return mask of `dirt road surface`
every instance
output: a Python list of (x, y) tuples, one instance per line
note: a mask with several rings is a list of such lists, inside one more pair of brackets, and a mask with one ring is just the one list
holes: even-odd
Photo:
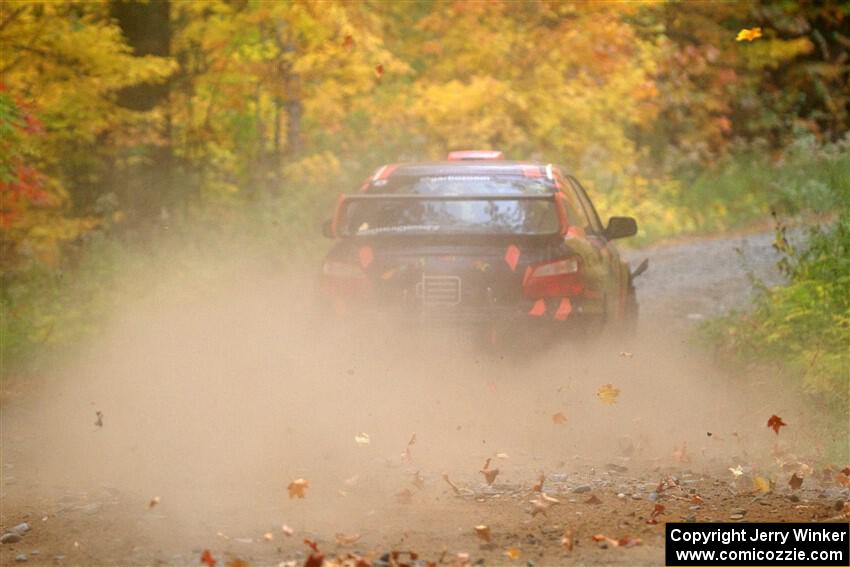
[[(768, 234), (677, 243), (629, 253), (633, 260), (650, 257), (650, 270), (637, 281), (642, 316), (639, 337), (632, 342), (604, 341), (595, 345), (566, 345), (541, 353), (480, 352), (459, 333), (399, 334), (377, 337), (371, 330), (345, 331), (314, 321), (303, 286), (262, 271), (241, 270), (211, 290), (182, 274), (151, 296), (115, 315), (102, 339), (44, 368), (35, 383), (7, 379), (2, 400), (2, 533), (24, 523), (16, 542), (0, 545), (0, 564), (101, 565), (198, 565), (205, 549), (222, 565), (238, 559), (252, 566), (303, 564), (311, 550), (302, 540), (313, 539), (328, 559), (351, 553), (389, 565), (388, 551), (414, 551), (420, 559), (447, 565), (469, 563), (492, 565), (662, 565), (664, 524), (668, 521), (801, 521), (842, 519), (849, 490), (838, 482), (824, 454), (828, 441), (813, 428), (811, 411), (763, 370), (731, 375), (692, 343), (692, 330), (700, 321), (746, 302), (751, 289), (748, 272), (772, 282), (777, 280)], [(303, 498), (291, 498), (287, 486), (300, 477), (308, 482)], [(788, 423), (777, 434), (765, 425), (773, 413)], [(804, 481), (795, 491), (787, 482), (796, 472)], [(499, 470), (489, 486), (480, 470)]]

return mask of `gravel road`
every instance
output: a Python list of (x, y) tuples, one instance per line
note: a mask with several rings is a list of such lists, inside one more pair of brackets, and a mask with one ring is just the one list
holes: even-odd
[[(313, 539), (327, 558), (354, 553), (388, 566), (390, 551), (412, 551), (421, 559), (445, 565), (662, 565), (665, 521), (802, 521), (844, 518), (848, 489), (840, 485), (824, 460), (808, 428), (808, 410), (782, 391), (764, 371), (731, 376), (688, 338), (699, 321), (748, 303), (751, 276), (778, 282), (770, 234), (682, 241), (626, 253), (634, 263), (648, 256), (651, 269), (637, 281), (642, 323), (636, 342), (573, 345), (519, 358), (476, 352), (458, 336), (416, 341), (390, 336), (377, 345), (308, 324), (306, 308), (280, 299), (282, 282), (272, 276), (243, 274), (217, 295), (189, 291), (141, 305), (116, 318), (103, 341), (48, 369), (35, 385), (9, 380), (2, 397), (2, 528), (19, 536), (0, 546), (0, 564), (101, 565), (198, 565), (205, 549), (222, 565), (302, 565), (311, 551), (303, 539)], [(310, 483), (301, 499), (286, 487), (300, 477)], [(772, 413), (789, 424), (777, 434), (764, 425)], [(805, 478), (802, 488), (792, 490), (787, 481), (794, 472)], [(771, 485), (769, 492), (758, 488), (759, 478)], [(32, 529), (14, 529), (25, 521)]]

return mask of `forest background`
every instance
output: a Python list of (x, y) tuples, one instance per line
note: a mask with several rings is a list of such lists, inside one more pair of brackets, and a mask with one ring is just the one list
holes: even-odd
[[(0, 7), (0, 226), (2, 233), (2, 375), (33, 372), (45, 354), (96, 336), (105, 316), (152, 282), (148, 275), (164, 268), (196, 274), (207, 269), (206, 256), (254, 256), (282, 271), (325, 246), (318, 229), (339, 192), (351, 191), (378, 166), (388, 162), (442, 158), (452, 149), (501, 149), (508, 157), (566, 164), (586, 184), (603, 215), (628, 214), (639, 219), (638, 245), (677, 235), (717, 233), (765, 221), (773, 211), (782, 219), (807, 219), (818, 227), (805, 245), (795, 246), (777, 235), (788, 286), (762, 289), (753, 310), (714, 322), (708, 330), (716, 343), (744, 357), (769, 358), (795, 370), (804, 390), (847, 408), (850, 309), (850, 5), (836, 1), (669, 2), (455, 1), (343, 1), (177, 0), (56, 2), (4, 1)], [(175, 246), (191, 254), (172, 255)]]

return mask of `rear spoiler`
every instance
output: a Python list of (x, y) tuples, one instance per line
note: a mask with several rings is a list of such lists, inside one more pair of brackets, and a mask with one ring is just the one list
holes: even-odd
[(360, 194), (354, 195), (340, 194), (337, 201), (336, 210), (331, 225), (331, 234), (337, 238), (339, 225), (344, 215), (345, 209), (350, 202), (361, 201), (553, 201), (556, 205), (561, 235), (566, 235), (568, 227), (566, 211), (563, 201), (563, 194), (558, 192), (549, 194), (521, 195), (489, 194), (458, 194), (436, 195), (408, 194)]

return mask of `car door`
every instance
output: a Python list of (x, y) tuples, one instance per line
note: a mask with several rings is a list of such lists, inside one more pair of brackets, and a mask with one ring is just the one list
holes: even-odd
[(620, 315), (622, 310), (624, 289), (623, 274), (619, 253), (614, 243), (608, 240), (605, 235), (605, 229), (592, 203), (578, 180), (572, 176), (567, 176), (567, 190), (571, 192), (580, 205), (586, 222), (585, 232), (588, 240), (599, 254), (603, 269), (604, 287), (606, 295), (606, 301), (609, 314), (614, 313)]

